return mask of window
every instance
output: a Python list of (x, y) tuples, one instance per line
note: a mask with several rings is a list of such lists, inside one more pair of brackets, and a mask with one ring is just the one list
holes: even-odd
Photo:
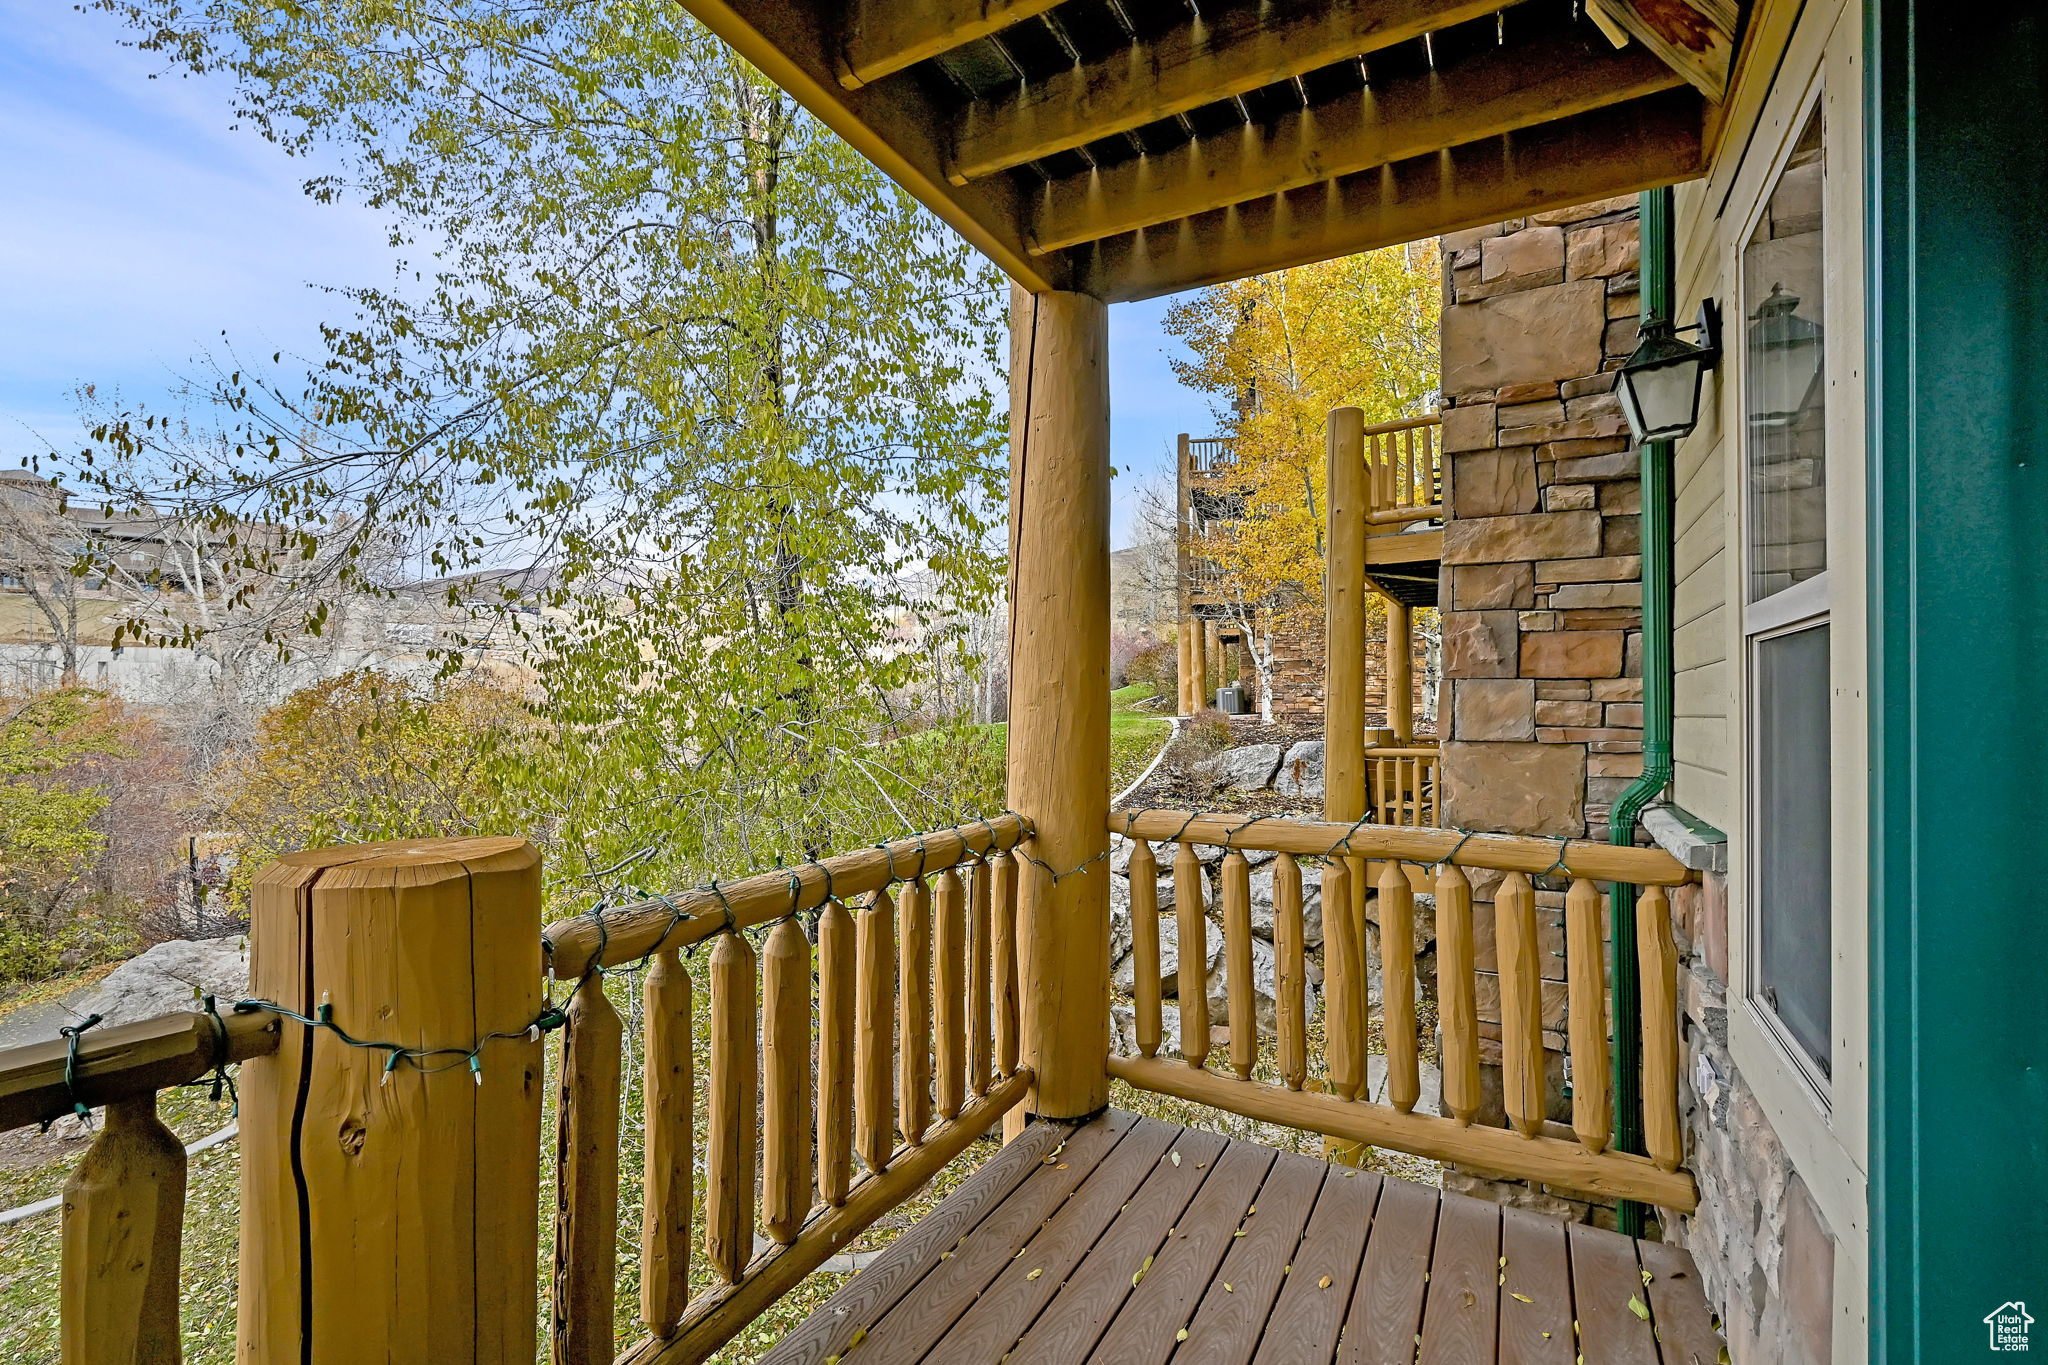
[(1811, 1079), (1824, 1085), (1830, 1073), (1832, 1029), (1831, 696), (1828, 578), (1822, 120), (1818, 108), (1810, 116), (1741, 251), (1744, 526), (1744, 609), (1749, 707), (1752, 941), (1748, 993)]

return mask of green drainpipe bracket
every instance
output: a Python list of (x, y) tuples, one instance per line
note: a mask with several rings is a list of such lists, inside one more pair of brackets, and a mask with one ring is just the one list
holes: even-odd
[[(1633, 845), (1641, 813), (1661, 796), (1673, 778), (1673, 660), (1672, 645), (1673, 543), (1672, 442), (1647, 442), (1640, 450), (1642, 577), (1642, 664), (1644, 700), (1643, 773), (1616, 799), (1609, 814), (1609, 839), (1615, 845)], [(1614, 1030), (1612, 1041), (1615, 1149), (1642, 1155), (1640, 988), (1633, 884), (1615, 883), (1610, 895), (1610, 978), (1613, 984)], [(1640, 195), (1641, 275), (1641, 316), (1643, 323), (1670, 318), (1675, 269), (1672, 236), (1672, 193), (1667, 187)], [(1617, 1213), (1621, 1232), (1640, 1237), (1646, 1221), (1643, 1204), (1622, 1200)]]

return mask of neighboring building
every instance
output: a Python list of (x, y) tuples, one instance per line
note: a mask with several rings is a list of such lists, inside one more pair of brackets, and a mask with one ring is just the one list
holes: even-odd
[[(1319, 604), (1284, 603), (1272, 592), (1242, 595), (1204, 547), (1221, 529), (1245, 515), (1245, 495), (1231, 485), (1236, 465), (1231, 437), (1179, 435), (1176, 466), (1177, 582), (1183, 714), (1213, 702), (1217, 687), (1237, 685), (1250, 708), (1281, 724), (1312, 731), (1323, 726), (1327, 633)], [(1371, 588), (1381, 601), (1384, 627), (1376, 644), (1362, 653), (1365, 704), (1373, 725), (1412, 738), (1419, 711), (1424, 735), (1435, 727), (1436, 631), (1413, 629), (1413, 610), (1435, 608), (1441, 536), (1436, 504), (1435, 417), (1364, 429), (1367, 496), (1385, 500), (1368, 546)], [(1388, 637), (1406, 637), (1409, 682), (1406, 708), (1388, 705)], [(1414, 494), (1395, 504), (1396, 465)]]

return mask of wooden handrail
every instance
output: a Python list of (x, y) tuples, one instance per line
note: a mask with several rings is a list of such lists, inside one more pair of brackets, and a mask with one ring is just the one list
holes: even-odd
[(0, 1132), (50, 1121), (72, 1112), (77, 1101), (94, 1108), (138, 1098), (199, 1079), (221, 1062), (234, 1063), (275, 1052), (279, 1041), (279, 1019), (268, 1012), (226, 1014), (217, 1026), (212, 1016), (195, 1011), (170, 1014), (138, 1022), (96, 1028), (79, 1036), (75, 1097), (64, 1081), (67, 1042), (61, 1038), (0, 1050)]
[(1393, 860), (1434, 865), (1442, 862), (1536, 875), (1557, 872), (1598, 881), (1620, 881), (1643, 885), (1680, 885), (1696, 880), (1698, 876), (1661, 849), (1620, 847), (1588, 840), (1561, 841), (1488, 833), (1463, 834), (1456, 830), (1348, 824), (1159, 809), (1112, 812), (1109, 821), (1111, 832), (1149, 841), (1175, 841), (1314, 856)]
[(1635, 1199), (1687, 1213), (1697, 1206), (1697, 1187), (1688, 1173), (1664, 1169), (1647, 1158), (1612, 1152), (1592, 1156), (1575, 1142), (1543, 1135), (1525, 1138), (1512, 1130), (1460, 1125), (1453, 1119), (1350, 1101), (1336, 1096), (1251, 1083), (1157, 1059), (1112, 1056), (1107, 1062), (1111, 1075), (1136, 1087), (1220, 1109), (1242, 1116), (1339, 1139), (1417, 1154), (1516, 1179), (1531, 1179), (1615, 1198)]
[[(708, 895), (717, 912), (691, 916), (691, 896), (631, 922), (557, 962), (611, 958), (618, 945), (664, 942), (648, 980), (643, 1039), (649, 1074), (642, 1230), (642, 1320), (648, 1335), (627, 1360), (702, 1361), (789, 1288), (1013, 1109), (1038, 1079), (1020, 1064), (1016, 843), (1027, 827), (1011, 815), (732, 884)], [(554, 1267), (554, 1365), (610, 1365), (616, 1260), (618, 1033), (601, 975), (590, 969), (576, 991), (565, 1033), (558, 1188), (562, 1193)], [(677, 945), (714, 939), (706, 970), (710, 1007), (705, 1085), (694, 1091), (689, 979)], [(715, 1287), (687, 1300), (693, 1229)], [(815, 950), (790, 914), (825, 889)], [(775, 920), (758, 953), (741, 930)], [(705, 1135), (700, 1173), (690, 1137), (700, 1123)], [(777, 1250), (756, 1258), (757, 1231), (765, 1232)], [(597, 927), (589, 918), (559, 924), (554, 932)], [(971, 887), (954, 869), (971, 862)], [(701, 1214), (691, 1202), (701, 1173)]]
[[(1133, 1085), (1352, 1143), (1371, 1143), (1525, 1179), (1689, 1209), (1697, 1193), (1684, 1171), (1678, 1096), (1676, 973), (1666, 886), (1691, 875), (1661, 851), (1419, 828), (1147, 811), (1112, 814), (1111, 827), (1135, 839), (1129, 864), (1137, 1058), (1109, 1058), (1110, 1073)], [(1608, 1065), (1608, 997), (1601, 950), (1601, 901), (1596, 878), (1644, 883), (1638, 909), (1645, 1006), (1639, 1027), (1645, 1050), (1642, 1085), (1649, 1158), (1613, 1152)], [(1180, 1067), (1160, 1055), (1161, 956), (1154, 839), (1172, 843), (1180, 962), (1207, 963), (1208, 918), (1217, 911), (1197, 843), (1226, 848), (1218, 872), (1231, 1078), (1211, 1071), (1207, 982), (1180, 991)], [(1584, 1071), (1571, 1093), (1569, 1130), (1549, 1121), (1545, 1038), (1560, 1027), (1538, 921), (1536, 877), (1566, 873), (1564, 982), (1572, 1053)], [(1491, 904), (1501, 1079), (1507, 1129), (1479, 1125), (1481, 1047), (1471, 885), (1465, 866), (1503, 871)], [(1415, 997), (1415, 893), (1433, 890), (1439, 958), (1443, 1118), (1417, 1113), (1421, 1075)], [(1279, 1086), (1253, 1078), (1262, 1033), (1255, 1008), (1246, 849), (1276, 850), (1273, 875), (1274, 1020)], [(1295, 855), (1322, 855), (1324, 1094), (1306, 1093), (1302, 877)], [(1369, 957), (1378, 955), (1385, 1089), (1368, 1083)], [(1377, 898), (1377, 916), (1358, 893), (1368, 886)]]
[(891, 883), (961, 865), (983, 855), (1007, 851), (1031, 835), (1029, 823), (1011, 812), (990, 818), (727, 883), (608, 909), (601, 920), (587, 914), (557, 921), (545, 929), (548, 974), (557, 980), (578, 980), (594, 966), (612, 966), (638, 961), (662, 948), (689, 946), (728, 927), (745, 929), (824, 904), (827, 892), (842, 899), (873, 892)]

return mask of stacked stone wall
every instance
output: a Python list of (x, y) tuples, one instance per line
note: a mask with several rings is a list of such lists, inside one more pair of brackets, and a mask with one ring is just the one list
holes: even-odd
[[(1440, 704), (1447, 824), (1547, 837), (1605, 838), (1607, 808), (1642, 768), (1640, 497), (1636, 458), (1613, 390), (1616, 371), (1635, 344), (1638, 303), (1637, 203), (1632, 197), (1516, 220), (1444, 237), (1443, 446), (1447, 463)], [(1546, 980), (1543, 996), (1550, 1118), (1568, 1120), (1562, 880), (1540, 879), (1537, 898)], [(1490, 1118), (1502, 1123), (1498, 1077), (1498, 979), (1494, 974), (1491, 892), (1498, 879), (1477, 879), (1475, 933)], [(1450, 1171), (1446, 1183), (1569, 1216), (1607, 1221), (1608, 1213), (1557, 1191), (1500, 1185)]]
[[(1273, 638), (1272, 681), (1273, 721), (1304, 732), (1322, 730), (1325, 718), (1326, 633), (1321, 619), (1305, 619), (1275, 628)], [(1369, 638), (1364, 667), (1363, 694), (1368, 728), (1386, 725), (1386, 683), (1384, 633), (1378, 630)], [(1418, 731), (1429, 729), (1423, 719), (1423, 695), (1432, 664), (1426, 639), (1420, 631), (1413, 631), (1411, 677), (1416, 681), (1414, 702)]]
[(1728, 907), (1725, 875), (1708, 871), (1699, 885), (1674, 888), (1674, 927), (1681, 963), (1679, 983), (1686, 1062), (1680, 1081), (1689, 1166), (1700, 1188), (1699, 1206), (1693, 1214), (1671, 1218), (1665, 1237), (1687, 1247), (1700, 1271), (1702, 1290), (1723, 1324), (1732, 1360), (1740, 1365), (1826, 1365), (1833, 1357), (1835, 1242), (1827, 1221), (1754, 1093), (1733, 1064), (1728, 1041)]

